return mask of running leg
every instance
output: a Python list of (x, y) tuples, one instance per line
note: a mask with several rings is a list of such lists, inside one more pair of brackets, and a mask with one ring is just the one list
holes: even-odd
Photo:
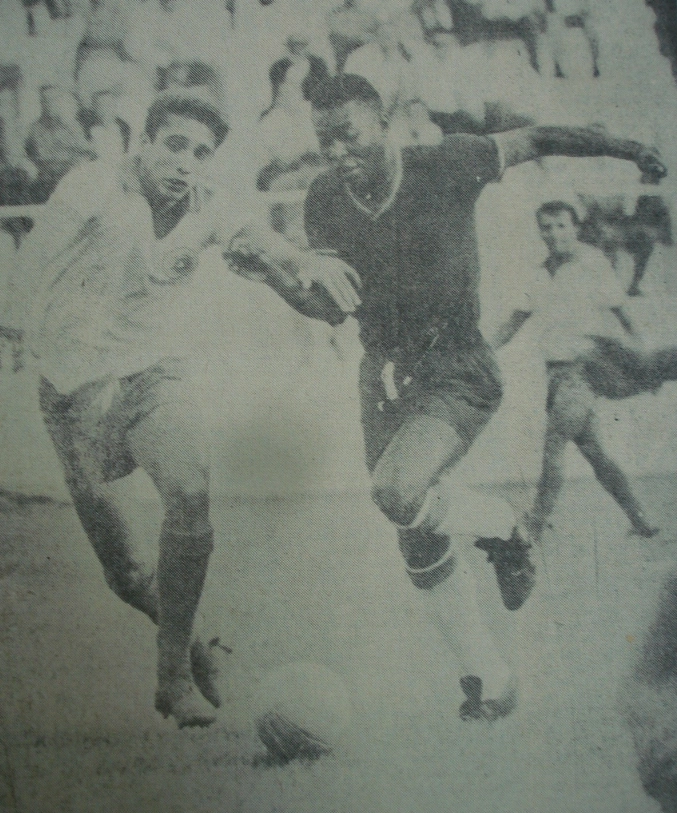
[(160, 405), (136, 425), (128, 435), (128, 443), (135, 459), (150, 476), (159, 492), (164, 508), (157, 573), (159, 601), (158, 626), (158, 687), (155, 705), (164, 716), (173, 715), (179, 727), (208, 725), (214, 721), (213, 709), (196, 691), (191, 670), (190, 645), (194, 622), (213, 546), (213, 533), (209, 518), (207, 447), (199, 422), (191, 419), (195, 416), (181, 414), (185, 403)]
[(40, 387), (40, 405), (46, 425), (63, 469), (66, 483), (82, 526), (102, 566), (105, 579), (110, 588), (126, 603), (145, 614), (156, 624), (158, 615), (157, 588), (153, 569), (138, 557), (139, 544), (133, 537), (129, 524), (126, 520), (124, 507), (116, 492), (115, 486), (104, 482), (104, 477), (94, 457), (75, 442), (74, 435), (76, 417), (71, 415), (69, 400), (59, 395), (49, 382), (43, 381)]
[(593, 469), (598, 480), (608, 493), (611, 494), (630, 520), (634, 532), (643, 537), (652, 537), (658, 532), (658, 528), (651, 526), (647, 521), (643, 508), (631, 488), (629, 481), (617, 463), (606, 454), (599, 439), (598, 421), (596, 415), (592, 413), (584, 430), (575, 440), (578, 447)]
[[(412, 582), (419, 588), (418, 599), (461, 665), (462, 681), (470, 676), (479, 682), (480, 692), (472, 717), (502, 716), (514, 707), (514, 689), (509, 668), (500, 655), (478, 608), (474, 579), (459, 553), (459, 543), (471, 541), (481, 535), (510, 534), (514, 524), (514, 514), (507, 503), (460, 486), (455, 490), (448, 474), (440, 485), (440, 474), (458, 462), (471, 445), (450, 425), (439, 419), (424, 415), (405, 421), (379, 459), (373, 473), (373, 498), (388, 518), (400, 527), (400, 544)], [(495, 707), (502, 710), (496, 716), (489, 710)], [(503, 700), (509, 696), (511, 700), (506, 707)]]
[(564, 456), (568, 438), (557, 430), (556, 419), (549, 415), (547, 423), (543, 454), (542, 469), (537, 488), (537, 492), (533, 507), (529, 513), (527, 524), (529, 535), (536, 543), (540, 542), (545, 525), (553, 510), (564, 483)]

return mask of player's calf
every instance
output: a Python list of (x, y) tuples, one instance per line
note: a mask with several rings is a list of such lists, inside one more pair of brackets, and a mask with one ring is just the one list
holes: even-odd
[[(194, 687), (192, 672), (195, 666), (195, 646), (191, 647), (193, 626), (213, 545), (213, 534), (211, 530), (201, 534), (176, 531), (174, 524), (165, 519), (160, 539), (160, 550), (157, 573), (159, 592), (158, 655), (158, 691), (156, 697), (156, 707), (166, 716), (172, 713), (180, 727), (188, 725), (206, 725), (213, 721), (213, 701), (218, 699), (207, 682), (201, 684), (208, 694), (210, 703)], [(197, 676), (209, 678), (209, 667)]]
[(492, 638), (481, 617), (477, 601), (474, 580), (460, 553), (454, 549), (448, 536), (418, 528), (399, 531), (400, 549), (405, 559), (407, 572), (427, 613), (447, 643), (461, 667), (461, 685), (466, 693), (466, 699), (458, 711), (462, 719), (493, 720), (509, 714), (516, 705), (517, 700), (510, 669), (498, 653)]
[(158, 601), (157, 584), (154, 570), (147, 569), (128, 559), (114, 567), (104, 564), (104, 577), (109, 588), (124, 602), (148, 616), (157, 625), (158, 617)]

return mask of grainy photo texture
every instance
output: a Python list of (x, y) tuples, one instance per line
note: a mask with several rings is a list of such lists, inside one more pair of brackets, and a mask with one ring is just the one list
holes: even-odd
[(677, 16), (665, 0), (0, 0), (0, 810), (15, 813), (641, 813), (677, 811), (677, 251)]

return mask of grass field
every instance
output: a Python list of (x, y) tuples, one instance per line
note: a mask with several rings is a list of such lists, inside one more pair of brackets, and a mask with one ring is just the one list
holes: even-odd
[[(591, 480), (569, 481), (537, 558), (539, 584), (523, 611), (511, 615), (500, 606), (492, 570), (477, 550), (470, 553), (485, 607), (504, 649), (520, 674), (522, 702), (515, 714), (494, 726), (463, 723), (456, 714), (461, 698), (454, 666), (421, 615), (402, 572), (391, 531), (364, 494), (281, 499), (223, 498), (213, 507), (218, 542), (205, 595), (204, 613), (234, 652), (224, 656), (224, 706), (217, 724), (208, 730), (180, 732), (153, 712), (154, 631), (150, 623), (117, 600), (107, 589), (69, 504), (2, 496), (0, 562), (2, 750), (0, 754), (0, 809), (20, 813), (379, 813), (643, 813), (659, 809), (643, 792), (636, 772), (631, 739), (617, 710), (619, 684), (636, 649), (646, 610), (652, 605), (661, 574), (674, 562), (677, 546), (676, 478), (665, 476), (638, 480), (638, 489), (664, 530), (649, 542), (628, 536), (623, 515)], [(299, 659), (323, 662), (342, 675), (351, 692), (354, 719), (333, 753), (312, 764), (265, 767), (252, 724), (251, 699), (261, 678), (272, 667)], [(150, 529), (157, 518), (156, 505), (138, 505), (139, 524)], [(523, 488), (502, 489), (516, 505), (525, 501)]]

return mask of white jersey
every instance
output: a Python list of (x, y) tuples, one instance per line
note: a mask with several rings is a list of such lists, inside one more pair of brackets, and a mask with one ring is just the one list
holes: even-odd
[(234, 201), (213, 199), (207, 204), (192, 207), (164, 239), (155, 238), (150, 206), (140, 190), (135, 159), (125, 158), (119, 165), (96, 162), (76, 168), (63, 179), (50, 199), (45, 217), (41, 218), (21, 252), (25, 284), (19, 294), (22, 301), (29, 304), (25, 325), (29, 347), (38, 360), (39, 369), (61, 392), (67, 393), (85, 383), (107, 377), (120, 378), (149, 367), (163, 357), (197, 358), (201, 355), (202, 333), (213, 290), (198, 261), (199, 252), (211, 242), (225, 242), (243, 224), (232, 211)]
[(623, 328), (611, 309), (622, 306), (625, 298), (623, 290), (610, 264), (600, 250), (579, 243), (577, 254), (574, 258), (558, 267), (553, 276), (544, 265), (540, 266), (520, 309), (532, 313), (531, 321), (546, 361), (573, 360), (592, 349), (594, 344), (589, 337), (595, 335), (621, 339), (624, 334)]

